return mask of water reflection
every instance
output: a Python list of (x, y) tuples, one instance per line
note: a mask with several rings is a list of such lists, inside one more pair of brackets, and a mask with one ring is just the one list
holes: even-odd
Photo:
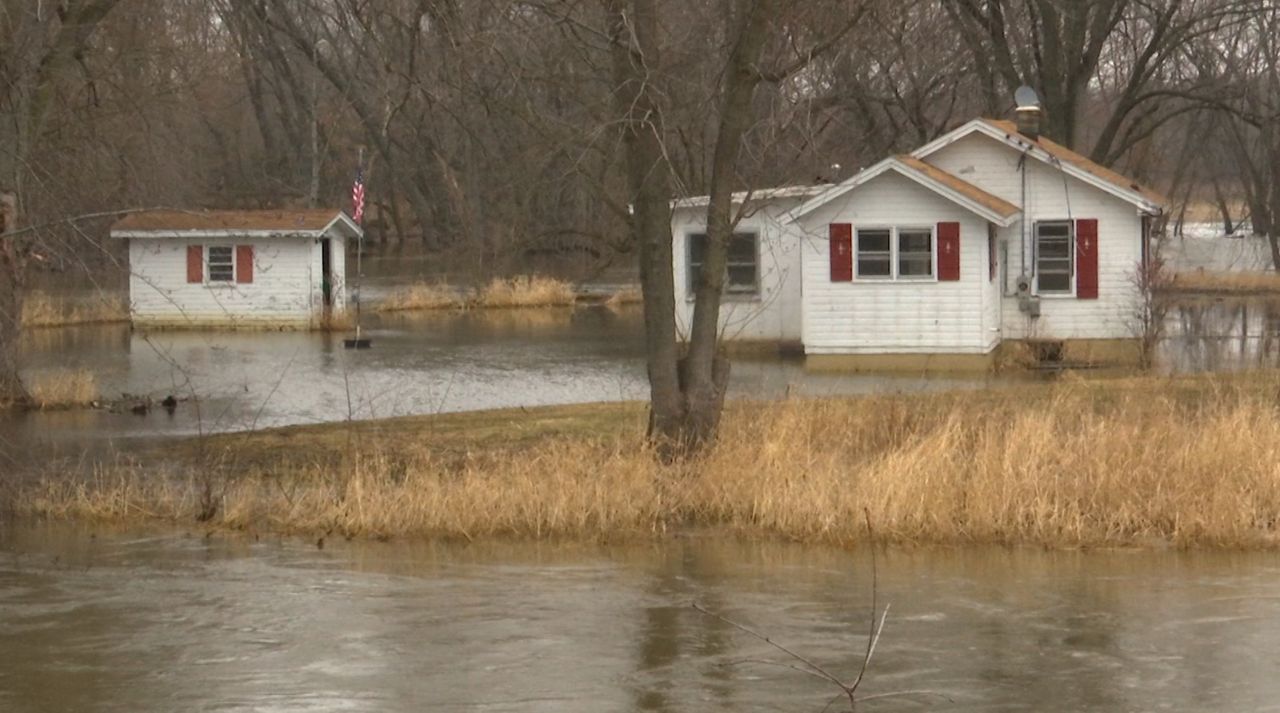
[(1161, 364), (1168, 370), (1178, 372), (1208, 372), (1273, 367), (1280, 363), (1280, 304), (1272, 300), (1209, 299), (1205, 298), (1174, 305), (1169, 313), (1166, 325), (1166, 338), (1160, 349)]
[[(744, 662), (781, 659), (767, 646), (689, 608), (696, 600), (793, 646), (842, 677), (856, 676), (867, 633), (869, 572), (866, 554), (772, 543), (740, 543), (694, 538), (634, 547), (473, 544), (332, 545), (321, 551), (298, 544), (174, 536), (129, 538), (57, 529), (15, 527), (0, 533), (0, 708), (7, 711), (266, 710), (724, 711), (819, 710), (836, 691), (788, 669)], [(893, 607), (864, 691), (868, 694), (923, 688), (943, 692), (955, 701), (893, 699), (867, 710), (1185, 711), (1270, 709), (1280, 692), (1272, 668), (1280, 653), (1280, 569), (1269, 553), (1083, 552), (971, 549), (883, 552), (880, 561), (880, 599)]]

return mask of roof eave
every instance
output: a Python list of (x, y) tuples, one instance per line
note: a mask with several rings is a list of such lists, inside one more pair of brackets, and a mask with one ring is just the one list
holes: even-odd
[(164, 229), (129, 229), (127, 230), (113, 230), (108, 234), (113, 238), (222, 238), (237, 237), (260, 238), (316, 238), (326, 233), (327, 229), (304, 231), (217, 229), (196, 229), (186, 230)]
[(960, 207), (1001, 227), (1009, 227), (1016, 219), (1019, 212), (1005, 214), (982, 205), (948, 186), (939, 182), (903, 163), (895, 157), (889, 157), (805, 203), (792, 212), (789, 222), (795, 223), (828, 203), (891, 170), (945, 198)]

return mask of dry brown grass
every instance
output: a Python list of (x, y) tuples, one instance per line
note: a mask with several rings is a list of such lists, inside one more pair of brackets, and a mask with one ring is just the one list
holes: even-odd
[(40, 409), (49, 409), (70, 408), (86, 406), (98, 399), (98, 391), (95, 378), (92, 372), (84, 369), (60, 369), (40, 372), (29, 379), (28, 390), (32, 404)]
[(478, 307), (493, 308), (506, 308), (568, 306), (574, 305), (576, 295), (572, 285), (565, 281), (548, 277), (534, 275), (517, 277), (506, 279), (494, 278), (478, 292), (475, 303)]
[(554, 278), (534, 275), (509, 278), (495, 278), (478, 290), (470, 297), (443, 283), (419, 283), (395, 290), (379, 303), (377, 309), (381, 312), (422, 311), (468, 308), (504, 308), (570, 306), (574, 304), (576, 296), (572, 284)]
[(1211, 294), (1260, 295), (1265, 294), (1280, 294), (1280, 274), (1273, 272), (1221, 272), (1193, 271), (1179, 273), (1172, 276), (1168, 285), (1161, 289), (1167, 292), (1177, 292)]
[[(634, 405), (602, 431), (583, 427), (601, 416), (596, 410), (570, 427), (537, 430), (536, 437), (509, 447), (467, 447), (461, 426), (450, 449), (437, 447), (423, 420), (413, 448), (397, 429), (333, 445), (334, 461), (263, 460), (220, 483), (215, 525), (239, 529), (376, 537), (407, 536), (562, 538), (649, 537), (692, 526), (756, 536), (779, 536), (807, 542), (848, 543), (867, 537), (862, 512), (868, 512), (880, 538), (909, 543), (1032, 543), (1051, 546), (1171, 545), (1180, 546), (1276, 546), (1280, 523), (1280, 377), (1255, 376), (1230, 380), (1154, 379), (1017, 388), (999, 392), (776, 402), (735, 406), (726, 416), (721, 440), (705, 457), (674, 467), (661, 467), (638, 439), (643, 416)], [(52, 480), (14, 495), (16, 509), (27, 514), (112, 521), (194, 521), (200, 498), (194, 481), (156, 478), (128, 469), (106, 472), (90, 483)], [(502, 444), (502, 429), (519, 429), (519, 413), (492, 422), (489, 437)]]
[(322, 318), (319, 326), (322, 331), (336, 332), (337, 331), (347, 331), (353, 329), (356, 325), (355, 313), (353, 309), (339, 311), (329, 311)]
[(45, 327), (126, 322), (129, 320), (129, 306), (126, 298), (118, 295), (95, 295), (88, 297), (70, 298), (60, 297), (37, 291), (31, 293), (24, 298), (22, 313), (22, 326), (27, 327)]
[(449, 286), (441, 283), (427, 283), (423, 282), (400, 288), (392, 292), (378, 304), (377, 310), (383, 312), (450, 309), (465, 307), (466, 303), (462, 296)]
[(643, 295), (640, 287), (626, 287), (615, 292), (603, 303), (607, 306), (613, 307), (640, 304), (643, 302)]

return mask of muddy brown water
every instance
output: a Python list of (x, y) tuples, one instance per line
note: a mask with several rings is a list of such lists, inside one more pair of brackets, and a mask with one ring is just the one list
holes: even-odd
[[(0, 710), (15, 713), (55, 711), (586, 711), (820, 711), (834, 693), (822, 681), (773, 665), (787, 660), (752, 637), (690, 609), (694, 601), (766, 633), (845, 678), (856, 674), (866, 642), (870, 584), (869, 552), (692, 538), (638, 546), (331, 543), (322, 550), (306, 543), (176, 534), (125, 536), (43, 526), (0, 527)], [(880, 551), (878, 601), (891, 609), (863, 689), (867, 696), (922, 688), (946, 696), (887, 699), (863, 705), (864, 711), (1273, 711), (1280, 708), (1280, 559), (1265, 553), (1058, 552), (982, 549)]]
[[(174, 533), (130, 535), (0, 521), (0, 712), (57, 711), (819, 711), (836, 691), (791, 669), (766, 645), (689, 607), (696, 601), (774, 637), (846, 677), (855, 674), (866, 642), (871, 571), (868, 552), (695, 537), (616, 547), (555, 544), (327, 543)], [(892, 609), (863, 692), (869, 695), (924, 688), (947, 697), (881, 698), (860, 711), (1280, 711), (1280, 557), (1272, 553), (1139, 551), (1081, 552), (969, 548), (881, 551), (878, 598)], [(292, 333), (161, 333), (147, 338), (118, 327), (37, 330), (25, 346), (32, 368), (89, 367), (106, 393), (201, 395), (169, 414), (158, 408), (144, 415), (95, 411), (27, 414), (0, 419), (0, 473), (27, 459), (72, 458), (152, 439), (206, 431), (469, 409), (644, 397), (639, 313), (583, 309), (390, 317), (372, 324), (373, 350), (349, 353), (335, 336)], [(1174, 312), (1160, 358), (1167, 371), (1213, 371), (1276, 365), (1280, 321), (1266, 305), (1202, 301)], [(814, 374), (796, 360), (737, 360), (732, 389), (737, 397), (996, 386), (1004, 379)]]

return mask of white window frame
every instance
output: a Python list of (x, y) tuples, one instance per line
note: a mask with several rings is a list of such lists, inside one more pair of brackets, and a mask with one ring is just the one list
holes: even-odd
[[(899, 282), (922, 283), (937, 282), (938, 278), (936, 226), (903, 224), (894, 226), (886, 225), (876, 225), (856, 226), (853, 234), (854, 270), (855, 281), (880, 282)], [(900, 236), (901, 232), (911, 232), (928, 233), (930, 237), (930, 275), (901, 275), (900, 250)], [(865, 231), (870, 232), (888, 231), (889, 235), (889, 247), (890, 275), (864, 275), (861, 271), (861, 257), (864, 253), (860, 248), (859, 234)], [(877, 251), (877, 255), (884, 254)]]
[[(726, 273), (723, 294), (725, 298), (748, 299), (757, 299), (761, 293), (762, 266), (761, 255), (761, 239), (760, 230), (734, 230), (731, 239), (741, 236), (751, 236), (754, 246), (754, 283), (749, 289), (742, 286), (735, 288), (730, 281), (727, 272), (729, 267), (737, 266), (741, 267), (746, 263), (734, 263), (728, 259), (726, 263)], [(693, 255), (693, 245), (697, 237), (708, 240), (708, 232), (704, 230), (693, 230), (685, 234), (685, 254), (686, 292), (688, 299), (693, 300), (696, 294), (698, 273), (702, 265), (695, 266)]]
[[(236, 245), (208, 244), (204, 246), (204, 281), (206, 286), (215, 287), (233, 286), (237, 284), (238, 277), (236, 250)], [(227, 280), (213, 280), (212, 275), (212, 250), (224, 248), (230, 251), (231, 278)]]
[[(1033, 228), (1033, 247), (1034, 291), (1036, 295), (1051, 298), (1059, 297), (1064, 298), (1073, 298), (1076, 293), (1076, 263), (1075, 259), (1076, 233), (1074, 221), (1065, 219), (1059, 220), (1046, 220), (1036, 221)], [(1069, 285), (1066, 290), (1043, 290), (1040, 284), (1041, 272), (1041, 237), (1040, 233), (1041, 227), (1047, 225), (1065, 225), (1067, 229), (1067, 247), (1068, 279)]]

